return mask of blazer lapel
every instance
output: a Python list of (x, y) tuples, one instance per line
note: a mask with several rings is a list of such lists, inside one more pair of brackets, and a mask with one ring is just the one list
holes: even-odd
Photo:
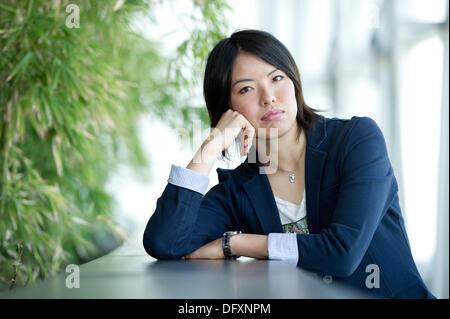
[(322, 121), (314, 122), (314, 126), (306, 131), (307, 137), (307, 142), (305, 162), (305, 176), (306, 202), (308, 227), (309, 233), (319, 233), (319, 199), (324, 166), (328, 153), (318, 149), (327, 137), (327, 132), (326, 128), (327, 120), (325, 117), (321, 117)]
[(242, 185), (254, 209), (254, 211), (261, 225), (264, 234), (275, 233), (279, 233), (283, 232), (281, 222), (275, 200), (267, 177), (265, 173), (259, 173), (259, 167), (254, 164), (254, 176)]
[(305, 162), (305, 177), (306, 199), (306, 203), (308, 227), (309, 233), (319, 233), (319, 196), (322, 178), (322, 174), (327, 154), (327, 153), (308, 147), (307, 146)]

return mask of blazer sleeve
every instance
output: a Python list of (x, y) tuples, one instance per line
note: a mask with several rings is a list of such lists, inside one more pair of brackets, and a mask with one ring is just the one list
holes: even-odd
[(228, 182), (225, 180), (211, 188), (204, 196), (200, 193), (191, 189), (168, 183), (165, 188), (161, 196), (157, 201), (156, 209), (148, 222), (144, 232), (143, 241), (144, 248), (148, 254), (158, 259), (164, 260), (171, 259), (178, 259), (183, 256), (192, 252), (203, 245), (222, 236), (223, 232), (236, 228), (235, 223), (232, 223), (229, 213), (231, 209), (229, 202), (227, 188)]
[(337, 203), (329, 226), (317, 234), (297, 234), (297, 243), (299, 251), (299, 257), (298, 266), (318, 273), (342, 277), (350, 276), (359, 265), (366, 252), (376, 230), (381, 220), (391, 203), (397, 190), (394, 174), (389, 160), (384, 138), (380, 129), (372, 119), (365, 117), (358, 119), (349, 134), (348, 142), (344, 145), (342, 160), (338, 165), (340, 172), (340, 185)]

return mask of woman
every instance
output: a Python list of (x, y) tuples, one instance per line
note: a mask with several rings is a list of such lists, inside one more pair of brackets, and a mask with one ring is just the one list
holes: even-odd
[[(399, 204), (397, 183), (389, 160), (383, 135), (375, 122), (367, 117), (354, 117), (350, 120), (324, 118), (304, 103), (299, 72), (293, 58), (284, 45), (268, 33), (254, 30), (237, 31), (216, 45), (208, 57), (204, 81), (204, 95), (211, 122), (212, 131), (186, 168), (173, 165), (168, 183), (146, 228), (143, 239), (145, 250), (157, 259), (232, 258), (243, 256), (283, 260), (299, 267), (322, 275), (326, 275), (380, 297), (397, 298), (434, 298), (423, 283), (412, 256)], [(248, 155), (246, 161), (234, 170), (218, 169), (219, 183), (206, 192), (209, 181), (208, 175), (217, 157), (230, 147), (238, 137), (241, 155)], [(377, 268), (380, 274), (379, 287), (366, 287), (367, 269)]]

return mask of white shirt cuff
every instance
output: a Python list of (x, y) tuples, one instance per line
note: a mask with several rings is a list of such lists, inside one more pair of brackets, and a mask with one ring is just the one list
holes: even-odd
[(268, 236), (268, 249), (269, 259), (277, 260), (281, 260), (286, 262), (294, 266), (297, 266), (299, 254), (298, 255), (297, 236), (295, 233), (270, 233)]
[(168, 183), (195, 191), (205, 195), (208, 186), (210, 181), (209, 177), (196, 172), (187, 168), (186, 168), (172, 164), (171, 169), (170, 175), (168, 179)]

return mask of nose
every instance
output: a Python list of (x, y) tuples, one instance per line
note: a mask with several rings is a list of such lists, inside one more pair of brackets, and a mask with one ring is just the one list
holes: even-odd
[(264, 101), (264, 105), (267, 105), (274, 104), (276, 100), (275, 101), (275, 97), (270, 98), (272, 99), (268, 99)]
[(272, 104), (274, 104), (276, 101), (275, 95), (273, 91), (268, 89), (264, 89), (262, 93), (262, 104), (265, 106)]

